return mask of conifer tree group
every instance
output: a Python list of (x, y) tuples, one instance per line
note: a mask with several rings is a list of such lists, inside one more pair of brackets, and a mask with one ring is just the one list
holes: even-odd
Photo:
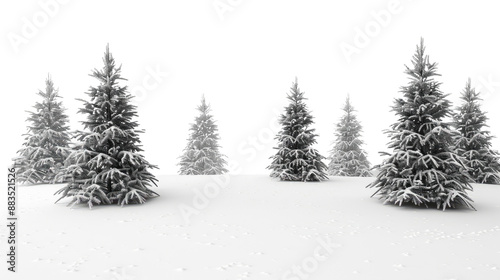
[(140, 153), (141, 149), (139, 135), (142, 131), (137, 129), (138, 124), (134, 119), (137, 115), (135, 106), (129, 101), (132, 97), (128, 92), (127, 87), (119, 85), (120, 80), (126, 80), (121, 77), (121, 67), (117, 67), (108, 46), (103, 59), (104, 67), (100, 70), (94, 69), (90, 75), (99, 81), (99, 86), (91, 86), (87, 93), (90, 100), (80, 99), (85, 105), (78, 111), (88, 117), (83, 123), (85, 131), (77, 131), (76, 138), (80, 142), (75, 151), (70, 154), (66, 160), (66, 177), (70, 182), (55, 194), (61, 194), (61, 199), (67, 197), (73, 198), (71, 204), (87, 203), (89, 207), (98, 204), (116, 204), (121, 205), (135, 203), (144, 203), (147, 199), (159, 195), (149, 187), (156, 184), (157, 179), (149, 170), (156, 167), (148, 162)]
[(325, 158), (311, 146), (316, 143), (314, 129), (310, 127), (313, 123), (313, 118), (306, 106), (305, 101), (304, 92), (301, 92), (296, 79), (291, 88), (291, 90), (287, 97), (290, 102), (285, 109), (285, 113), (281, 115), (279, 121), (282, 127), (276, 138), (278, 141), (277, 153), (272, 158), (272, 164), (267, 168), (272, 170), (270, 176), (278, 178), (284, 181), (320, 181), (328, 179), (326, 172), (327, 166), (321, 161)]
[(56, 175), (60, 173), (63, 166), (64, 162), (70, 151), (70, 138), (68, 122), (68, 117), (63, 106), (57, 89), (55, 89), (50, 75), (46, 80), (46, 86), (45, 91), (39, 91), (38, 95), (44, 99), (34, 105), (35, 111), (29, 112), (29, 116), (27, 120), (30, 124), (28, 127), (28, 131), (25, 135), (25, 140), (24, 147), (18, 151), (19, 156), (14, 159), (14, 165), (17, 169), (17, 182), (34, 184), (41, 183), (52, 183), (56, 182)]
[(328, 171), (330, 175), (338, 176), (367, 177), (371, 176), (370, 165), (367, 159), (366, 153), (362, 148), (363, 141), (360, 139), (362, 127), (354, 112), (354, 108), (351, 104), (349, 97), (347, 97), (343, 108), (344, 114), (337, 124), (335, 133), (336, 139), (330, 157), (330, 162)]
[(220, 147), (218, 143), (219, 139), (218, 128), (213, 117), (210, 113), (210, 107), (206, 102), (205, 98), (203, 95), (201, 103), (197, 108), (200, 113), (196, 118), (194, 123), (190, 127), (191, 132), (188, 141), (188, 143), (180, 159), (180, 167), (179, 174), (184, 175), (214, 175), (227, 173), (225, 156), (220, 153), (219, 149)]
[(479, 93), (472, 88), (470, 78), (461, 94), (462, 104), (456, 108), (456, 112), (454, 115), (454, 123), (459, 132), (455, 140), (455, 144), (458, 154), (463, 157), (466, 163), (467, 170), (472, 182), (479, 183), (496, 184), (500, 184), (500, 156), (498, 152), (491, 149), (491, 141), (492, 137), (489, 131), (485, 130), (487, 118), (485, 113), (480, 108), (480, 100)]
[(393, 150), (392, 154), (384, 153), (388, 156), (379, 167), (379, 173), (375, 181), (368, 186), (378, 188), (376, 192), (385, 203), (394, 203), (400, 205), (404, 203), (412, 203), (416, 205), (435, 205), (439, 209), (444, 209), (461, 205), (474, 209), (473, 202), (466, 191), (472, 190), (463, 157), (457, 154), (454, 148), (454, 140), (458, 133), (451, 124), (444, 122), (445, 118), (451, 115), (450, 103), (446, 95), (441, 92), (439, 82), (434, 79), (437, 75), (437, 63), (430, 63), (429, 58), (425, 53), (425, 47), (422, 39), (413, 58), (411, 67), (406, 66), (405, 73), (409, 76), (410, 82), (401, 88), (401, 97), (395, 100), (393, 110), (399, 118), (387, 132), (391, 140), (388, 147)]
[[(131, 103), (132, 96), (122, 84), (121, 67), (116, 65), (107, 45), (104, 55), (102, 69), (94, 69), (90, 75), (99, 83), (87, 90), (88, 100), (79, 99), (84, 105), (78, 112), (87, 116), (83, 123), (84, 130), (75, 132), (73, 136), (78, 143), (71, 143), (67, 116), (51, 78), (47, 77), (45, 90), (37, 93), (43, 100), (34, 105), (35, 111), (29, 113), (29, 124), (24, 143), (14, 161), (19, 183), (67, 183), (55, 194), (62, 196), (58, 199), (71, 198), (70, 204), (86, 203), (90, 207), (101, 204), (124, 204), (143, 203), (159, 194), (151, 189), (158, 181), (151, 171), (157, 167), (146, 160), (142, 154), (140, 135), (143, 131), (138, 128), (136, 106)], [(386, 132), (390, 139), (388, 147), (392, 152), (383, 154), (386, 158), (377, 167), (378, 173), (375, 179), (368, 187), (377, 188), (375, 194), (386, 203), (434, 206), (443, 210), (460, 206), (476, 209), (467, 191), (472, 191), (471, 183), (500, 184), (500, 154), (492, 148), (490, 132), (486, 128), (488, 119), (480, 107), (480, 94), (472, 88), (470, 78), (461, 94), (462, 103), (453, 112), (451, 103), (440, 88), (436, 63), (430, 63), (422, 38), (409, 66), (405, 66), (409, 82), (400, 89), (401, 96), (395, 99), (392, 108), (398, 119)], [(345, 102), (342, 116), (336, 126), (335, 139), (328, 166), (323, 162), (324, 158), (313, 146), (316, 140), (313, 117), (306, 104), (296, 78), (287, 96), (289, 102), (279, 120), (281, 128), (275, 138), (278, 142), (276, 154), (271, 157), (270, 176), (285, 181), (321, 181), (329, 179), (327, 175), (364, 177), (372, 176), (361, 136), (362, 127), (348, 96)], [(220, 151), (218, 126), (203, 95), (194, 123), (190, 125), (188, 142), (180, 158), (179, 175), (216, 175), (228, 172), (226, 157)]]

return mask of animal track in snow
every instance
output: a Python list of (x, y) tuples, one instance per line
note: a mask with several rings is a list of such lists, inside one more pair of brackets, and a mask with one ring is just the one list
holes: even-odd
[(187, 268), (181, 267), (177, 268), (176, 267), (175, 271), (182, 272), (188, 271), (187, 270)]

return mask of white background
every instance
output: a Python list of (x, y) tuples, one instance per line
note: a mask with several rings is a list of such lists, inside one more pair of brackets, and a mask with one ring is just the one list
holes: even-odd
[[(142, 136), (146, 159), (160, 167), (156, 174), (175, 174), (178, 169), (176, 165), (186, 143), (189, 125), (194, 119), (202, 93), (212, 106), (220, 131), (222, 151), (230, 161), (240, 166), (233, 173), (265, 173), (276, 142), (269, 138), (276, 132), (275, 117), (287, 103), (286, 94), (296, 76), (308, 100), (319, 136), (317, 148), (326, 157), (334, 139), (334, 125), (342, 114), (341, 108), (348, 92), (363, 126), (365, 146), (372, 164), (380, 163), (379, 151), (386, 150), (388, 138), (381, 132), (396, 120), (390, 109), (394, 98), (400, 96), (399, 88), (407, 83), (403, 65), (409, 65), (420, 37), (424, 38), (431, 61), (437, 62), (443, 91), (449, 94), (455, 105), (468, 77), (485, 99), (483, 109), (488, 112), (490, 129), (494, 135), (500, 136), (498, 105), (500, 101), (500, 50), (498, 9), (495, 1), (327, 1), (259, 1), (255, 0), (153, 1), (4, 1), (0, 4), (1, 40), (1, 91), (3, 96), (2, 125), (3, 131), (1, 156), (6, 166), (21, 146), (26, 127), (27, 113), (38, 99), (37, 90), (45, 88), (45, 77), (50, 73), (71, 119), (71, 130), (80, 129), (84, 116), (76, 113), (81, 103), (76, 98), (87, 98), (86, 91), (96, 80), (88, 76), (92, 69), (102, 67), (102, 56), (107, 42), (117, 62), (123, 65), (123, 76), (132, 93), (137, 95), (140, 128), (147, 130)], [(344, 43), (358, 49), (357, 53), (346, 56), (341, 47)], [(493, 142), (495, 150), (500, 148), (500, 141), (497, 137)], [(150, 73), (155, 71), (163, 73), (155, 79)], [(148, 90), (144, 89), (143, 80), (149, 81)], [(214, 3), (224, 10), (217, 10)]]

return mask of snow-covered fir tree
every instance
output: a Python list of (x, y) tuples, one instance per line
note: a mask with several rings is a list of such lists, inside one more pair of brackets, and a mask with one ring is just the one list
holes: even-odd
[(133, 119), (137, 116), (136, 107), (130, 103), (132, 96), (128, 92), (127, 87), (119, 85), (119, 80), (126, 80), (121, 77), (121, 66), (117, 67), (107, 45), (103, 60), (105, 66), (100, 70), (94, 69), (90, 75), (98, 80), (99, 85), (90, 87), (87, 93), (89, 100), (78, 99), (84, 103), (79, 112), (86, 115), (86, 119), (83, 123), (85, 131), (78, 131), (75, 136), (80, 143), (76, 150), (71, 153), (66, 162), (66, 174), (70, 182), (56, 193), (62, 195), (59, 200), (65, 197), (73, 198), (70, 204), (87, 203), (90, 208), (96, 204), (120, 204), (144, 203), (147, 199), (159, 195), (148, 187), (156, 184), (157, 179), (148, 169), (157, 167), (149, 163), (140, 153), (141, 149), (139, 134), (144, 131), (137, 129), (138, 123)]
[(337, 124), (335, 133), (336, 139), (330, 157), (330, 162), (328, 170), (330, 175), (339, 176), (366, 177), (371, 176), (370, 165), (367, 159), (366, 152), (362, 149), (363, 141), (359, 138), (361, 138), (362, 127), (356, 116), (355, 111), (348, 96), (343, 108), (344, 114)]
[(203, 95), (201, 104), (197, 108), (199, 115), (195, 118), (195, 122), (191, 124), (189, 137), (187, 145), (180, 158), (180, 168), (179, 173), (182, 175), (214, 175), (227, 173), (225, 156), (220, 153), (218, 141), (219, 141), (218, 127), (213, 117), (210, 113), (210, 107), (206, 102), (205, 98)]
[(388, 147), (393, 150), (392, 154), (382, 153), (388, 156), (379, 167), (379, 173), (375, 181), (371, 183), (368, 187), (378, 188), (374, 195), (378, 194), (385, 203), (394, 203), (400, 205), (407, 202), (417, 205), (436, 205), (438, 209), (444, 209), (461, 205), (474, 209), (473, 202), (466, 191), (472, 190), (462, 157), (456, 154), (453, 145), (454, 137), (459, 133), (449, 124), (443, 120), (451, 115), (450, 103), (440, 89), (440, 83), (433, 79), (437, 75), (437, 63), (429, 63), (429, 57), (424, 53), (425, 47), (422, 39), (412, 60), (412, 67), (406, 66), (406, 73), (410, 80), (407, 86), (401, 88), (402, 97), (396, 99), (392, 109), (399, 118), (398, 122), (394, 123), (387, 132), (391, 140)]
[(492, 137), (489, 131), (485, 130), (487, 126), (486, 122), (488, 118), (485, 113), (481, 110), (479, 93), (472, 88), (470, 78), (461, 94), (462, 104), (456, 110), (454, 117), (456, 127), (460, 133), (455, 139), (455, 143), (458, 154), (464, 157), (468, 168), (468, 173), (474, 183), (500, 184), (500, 156), (497, 151), (491, 149), (491, 141)]
[(278, 141), (277, 153), (272, 158), (272, 164), (266, 168), (272, 170), (270, 176), (279, 178), (284, 181), (320, 181), (328, 179), (326, 171), (327, 167), (323, 162), (324, 157), (316, 150), (311, 146), (316, 143), (314, 129), (310, 127), (313, 123), (313, 118), (308, 109), (305, 102), (304, 92), (301, 92), (296, 79), (291, 88), (290, 92), (287, 96), (290, 102), (285, 109), (285, 113), (281, 115), (279, 121), (282, 127), (276, 138)]
[(39, 91), (38, 95), (42, 97), (42, 101), (35, 104), (34, 107), (35, 111), (29, 112), (29, 116), (26, 122), (29, 122), (28, 131), (25, 135), (25, 142), (22, 149), (18, 151), (19, 156), (14, 159), (14, 165), (17, 169), (17, 180), (21, 183), (54, 183), (55, 177), (60, 171), (64, 164), (64, 162), (70, 151), (70, 139), (68, 122), (68, 118), (62, 105), (58, 91), (54, 86), (52, 79), (49, 75), (46, 81), (46, 86), (45, 91)]

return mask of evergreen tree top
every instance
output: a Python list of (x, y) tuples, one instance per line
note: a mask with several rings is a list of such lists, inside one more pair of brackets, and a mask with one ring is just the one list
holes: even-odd
[(298, 86), (298, 80), (296, 77), (295, 80), (292, 85), (291, 90), (288, 94), (287, 92), (287, 98), (293, 102), (294, 103), (299, 103), (304, 102), (302, 101), (307, 99), (304, 96), (304, 92), (302, 92)]
[(437, 63), (429, 63), (429, 56), (425, 54), (424, 38), (421, 38), (420, 43), (417, 47), (415, 54), (413, 56), (412, 61), (413, 69), (405, 65), (406, 69), (405, 73), (411, 76), (415, 80), (423, 82), (428, 79), (434, 76), (441, 76), (437, 72)]
[(346, 136), (345, 133), (348, 132), (349, 136), (357, 138), (360, 134), (362, 128), (354, 112), (356, 111), (352, 105), (349, 95), (348, 95), (344, 104), (343, 109), (345, 113), (341, 118), (337, 125), (338, 130), (336, 134), (339, 136), (342, 135)]
[[(287, 98), (291, 101), (285, 108), (286, 113), (281, 115), (280, 120), (285, 126), (284, 129), (284, 134), (289, 134), (285, 131), (295, 131), (291, 134), (295, 137), (303, 131), (307, 133), (311, 133), (316, 130), (308, 127), (313, 123), (313, 117), (309, 111), (305, 102), (304, 92), (302, 92), (298, 86), (298, 82), (297, 77), (291, 86), (289, 94), (287, 92)], [(314, 139), (315, 135), (312, 135)]]
[(350, 97), (351, 96), (347, 95), (345, 103), (343, 109), (345, 112), (350, 114), (351, 113), (355, 111), (353, 106), (352, 105), (350, 101)]
[(205, 115), (209, 113), (211, 109), (210, 110), (210, 105), (206, 103), (206, 100), (204, 95), (202, 95), (202, 98), (201, 103), (197, 108), (201, 113)]
[(136, 106), (129, 101), (133, 97), (128, 93), (127, 86), (120, 86), (117, 80), (127, 80), (121, 77), (121, 67), (116, 67), (114, 58), (109, 50), (109, 46), (107, 44), (103, 59), (104, 67), (100, 70), (95, 68), (90, 75), (99, 81), (98, 86), (91, 86), (86, 94), (90, 96), (90, 100), (78, 99), (84, 103), (84, 107), (79, 110), (79, 113), (87, 114), (87, 120), (82, 122), (85, 128), (91, 131), (83, 133), (77, 138), (82, 142), (87, 136), (92, 137), (104, 133), (108, 134), (108, 138), (115, 138), (119, 135), (130, 134), (126, 142), (120, 144), (128, 146), (125, 149), (133, 151), (142, 151), (137, 133), (143, 132), (135, 128), (139, 125), (134, 119), (137, 115)]
[[(425, 48), (423, 38), (420, 42), (412, 59), (412, 67), (405, 66), (405, 72), (410, 78), (409, 84), (401, 87), (402, 98), (397, 98), (393, 107), (393, 111), (401, 117), (400, 121), (408, 121), (413, 123), (422, 125), (426, 123), (439, 122), (451, 113), (450, 109), (451, 103), (446, 99), (447, 95), (440, 90), (441, 83), (434, 80), (433, 76), (441, 76), (437, 72), (437, 63), (430, 63), (428, 55), (425, 54)], [(417, 126), (416, 129), (421, 130)]]
[(46, 84), (45, 91), (40, 90), (36, 93), (44, 99), (35, 103), (34, 107), (36, 112), (27, 111), (31, 114), (27, 121), (31, 121), (33, 125), (27, 127), (35, 133), (37, 133), (41, 130), (51, 129), (57, 131), (65, 131), (69, 129), (66, 123), (68, 118), (64, 111), (61, 101), (56, 101), (60, 97), (58, 91), (55, 87), (50, 75), (49, 73), (44, 84)]
[(59, 98), (58, 91), (58, 90), (54, 88), (54, 85), (50, 75), (49, 73), (45, 81), (46, 86), (45, 88), (45, 92), (40, 90), (39, 90), (37, 94), (41, 96), (47, 101), (54, 101), (58, 96)]
[(46, 79), (45, 82), (45, 91), (40, 90), (36, 93), (43, 98), (43, 99), (42, 103), (38, 102), (36, 102), (35, 108), (39, 109), (38, 108), (38, 106), (46, 106), (50, 104), (54, 104), (56, 99), (60, 97), (58, 91), (54, 86), (54, 84), (51, 78), (50, 74), (48, 74)]
[(460, 98), (463, 101), (461, 105), (457, 107), (457, 114), (454, 114), (454, 118), (457, 128), (461, 131), (462, 135), (471, 137), (479, 132), (484, 135), (485, 139), (491, 138), (491, 136), (487, 137), (485, 136), (489, 134), (489, 131), (482, 131), (482, 128), (489, 126), (485, 123), (488, 119), (485, 113), (481, 111), (480, 105), (480, 101), (482, 100), (479, 96), (480, 93), (475, 91), (472, 87), (470, 78), (469, 78), (464, 89), (461, 93)]
[(462, 105), (457, 108), (459, 112), (461, 112), (464, 118), (473, 119), (474, 123), (479, 126), (476, 128), (480, 129), (484, 126), (487, 126), (486, 122), (488, 119), (480, 107), (480, 101), (483, 100), (479, 97), (480, 93), (475, 90), (471, 85), (471, 80), (469, 78), (464, 89), (461, 94), (460, 99), (464, 101)]
[(338, 126), (342, 126), (346, 123), (351, 122), (357, 122), (356, 117), (357, 116), (353, 113), (356, 111), (352, 105), (350, 101), (350, 99), (349, 94), (346, 98), (344, 105), (342, 110), (346, 113), (344, 115), (341, 119), (340, 123), (338, 123)]
[(471, 79), (469, 78), (466, 84), (466, 86), (464, 90), (462, 92), (460, 98), (466, 102), (469, 103), (473, 103), (478, 102), (482, 100), (479, 96), (479, 92), (476, 92), (474, 88), (472, 88), (471, 83)]
[(97, 78), (103, 85), (108, 86), (114, 86), (117, 80), (127, 80), (121, 77), (121, 65), (118, 67), (116, 67), (115, 60), (109, 50), (109, 44), (106, 45), (106, 50), (104, 54), (103, 59), (104, 67), (100, 70), (95, 67), (90, 76)]

